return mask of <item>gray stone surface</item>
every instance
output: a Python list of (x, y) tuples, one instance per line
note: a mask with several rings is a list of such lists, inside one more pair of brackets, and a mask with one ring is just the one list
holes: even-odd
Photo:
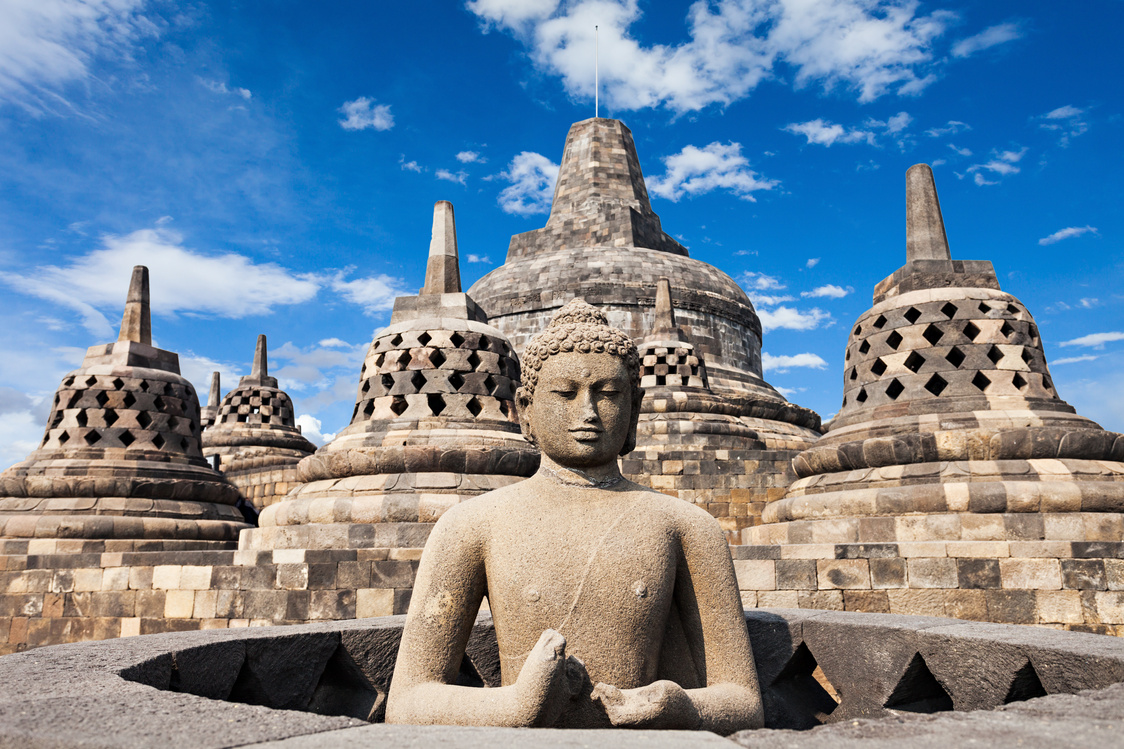
[(734, 749), (737, 745), (712, 733), (679, 731), (648, 731), (538, 729), (389, 725), (373, 725), (252, 745), (264, 749), (349, 749), (353, 747), (408, 747), (420, 749), (435, 747), (454, 747), (466, 749), (491, 749), (497, 746), (531, 746), (555, 749), (592, 749), (596, 747), (612, 747), (616, 749), (670, 749), (682, 747), (692, 749)]

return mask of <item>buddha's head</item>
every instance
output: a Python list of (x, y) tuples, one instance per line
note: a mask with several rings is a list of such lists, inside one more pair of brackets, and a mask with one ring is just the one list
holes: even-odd
[(639, 359), (636, 345), (620, 330), (610, 327), (604, 314), (579, 298), (562, 307), (546, 329), (531, 339), (521, 355), (522, 385), (516, 394), (523, 434), (546, 455), (562, 466), (585, 469), (605, 464), (635, 448), (637, 424), (643, 392), (639, 385)]

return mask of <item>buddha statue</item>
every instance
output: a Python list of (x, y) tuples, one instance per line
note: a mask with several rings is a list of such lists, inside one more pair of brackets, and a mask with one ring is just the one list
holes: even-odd
[[(547, 329), (529, 342), (522, 356), (523, 383), (516, 395), (523, 432), (542, 452), (541, 467), (532, 477), (455, 505), (439, 519), (423, 552), (388, 698), (386, 721), (398, 723), (537, 727), (702, 729), (724, 734), (763, 725), (763, 714), (756, 673), (728, 546), (717, 521), (701, 508), (625, 480), (616, 459), (633, 448), (642, 395), (636, 346), (595, 308), (576, 299), (559, 310)], [(486, 595), (499, 647), (502, 686), (495, 688), (465, 687), (455, 683), (475, 618)]]

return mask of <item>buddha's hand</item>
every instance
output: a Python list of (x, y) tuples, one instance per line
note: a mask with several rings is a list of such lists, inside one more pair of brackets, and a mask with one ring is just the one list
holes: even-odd
[(590, 697), (604, 709), (613, 726), (650, 729), (693, 729), (699, 721), (698, 713), (690, 698), (681, 686), (672, 681), (660, 680), (643, 687), (625, 690), (599, 682), (594, 688)]
[(532, 726), (548, 726), (554, 724), (574, 696), (580, 693), (588, 678), (584, 664), (573, 656), (567, 657), (565, 652), (566, 642), (565, 637), (555, 630), (548, 629), (542, 633), (537, 643), (528, 656), (517, 678), (515, 686), (520, 703), (519, 707), (533, 715)]

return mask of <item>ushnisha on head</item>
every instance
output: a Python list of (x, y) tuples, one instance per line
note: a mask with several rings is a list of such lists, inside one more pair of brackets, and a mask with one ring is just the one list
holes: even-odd
[[(626, 334), (610, 326), (604, 313), (581, 299), (574, 299), (561, 308), (545, 330), (534, 336), (526, 346), (521, 357), (522, 384), (517, 393), (521, 427), (526, 438), (560, 463), (570, 462), (567, 455), (554, 455), (546, 431), (555, 432), (573, 426), (559, 421), (564, 415), (556, 409), (545, 413), (544, 397), (539, 398), (541, 408), (535, 409), (536, 390), (549, 389), (552, 395), (565, 386), (560, 380), (582, 382), (591, 378), (606, 383), (616, 375), (616, 385), (605, 384), (608, 406), (603, 408), (593, 404), (589, 418), (597, 422), (595, 429), (604, 429), (604, 439), (612, 439), (620, 432), (622, 444), (611, 453), (612, 457), (629, 453), (635, 446), (637, 424), (643, 392), (640, 386), (640, 362), (636, 346)], [(620, 395), (627, 412), (612, 408), (613, 395)], [(614, 389), (628, 392), (615, 393)]]

